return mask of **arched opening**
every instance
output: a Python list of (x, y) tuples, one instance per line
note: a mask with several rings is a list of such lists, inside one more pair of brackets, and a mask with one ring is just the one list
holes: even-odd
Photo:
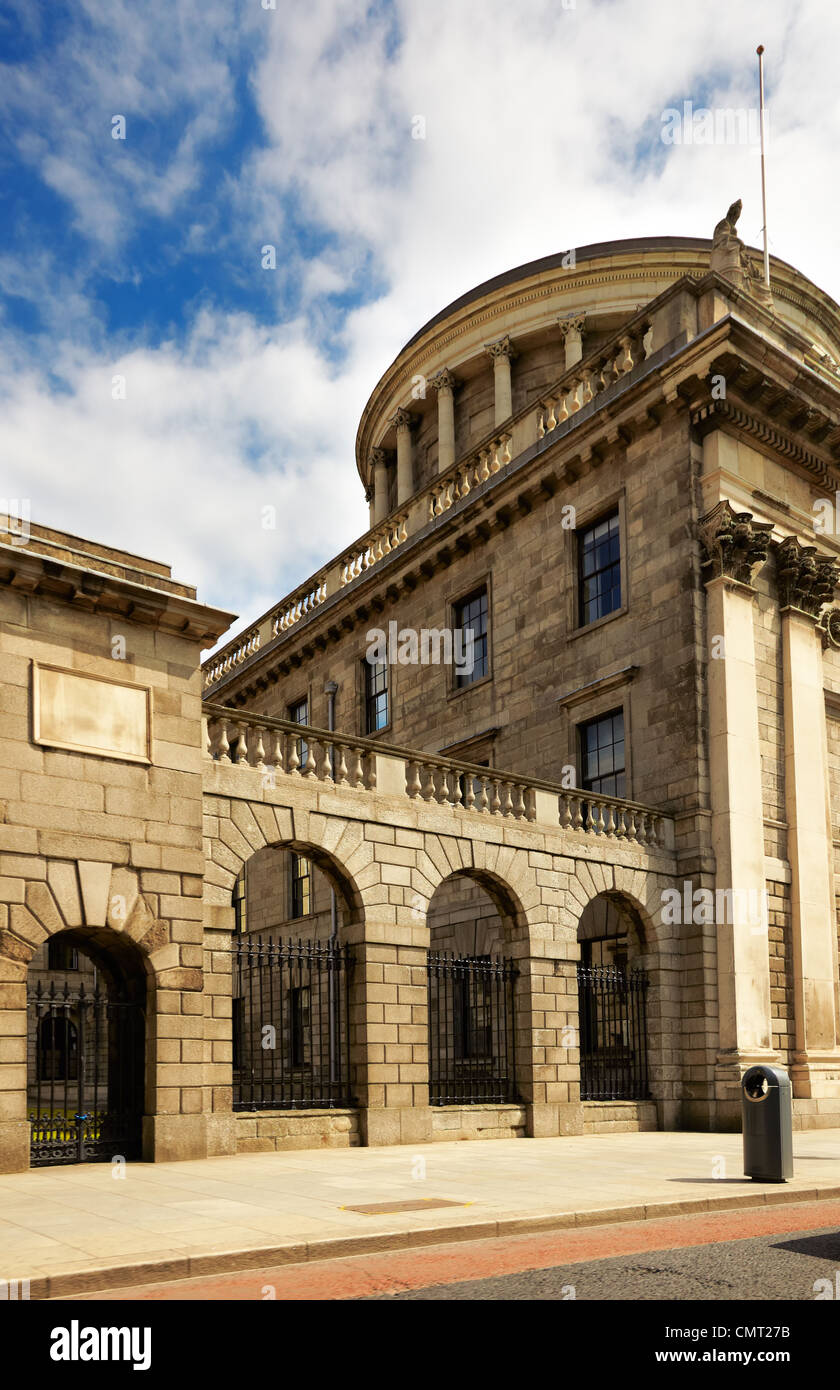
[(644, 927), (639, 913), (619, 894), (601, 894), (590, 902), (583, 911), (578, 928), (581, 956), (577, 972), (580, 1027), (581, 1099), (585, 1101), (645, 1100), (649, 1098), (649, 1044), (647, 1015), (648, 975), (641, 962), (646, 948)]
[(451, 875), (438, 886), (430, 901), (427, 918), (429, 929), (428, 981), (430, 1101), (431, 1105), (504, 1104), (517, 1100), (515, 1049), (515, 983), (517, 972), (512, 960), (505, 955), (505, 945), (516, 913), (503, 891), (493, 880), (464, 873)]
[(352, 1079), (350, 1067), (349, 990), (351, 956), (344, 941), (344, 931), (359, 909), (352, 887), (333, 860), (317, 847), (297, 842), (261, 848), (243, 866), (231, 891), (236, 923), (233, 946), (233, 1110), (298, 1109), (334, 1109), (352, 1104)]
[(27, 1106), (31, 1129), (30, 1163), (34, 1166), (140, 1158), (144, 1107), (146, 975), (142, 956), (132, 941), (109, 929), (74, 928), (55, 935), (36, 951), (29, 966), (27, 1009)]

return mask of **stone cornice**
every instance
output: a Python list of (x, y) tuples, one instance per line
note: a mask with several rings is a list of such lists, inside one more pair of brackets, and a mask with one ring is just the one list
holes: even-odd
[(784, 431), (730, 400), (710, 400), (695, 408), (691, 415), (691, 426), (704, 432), (726, 421), (742, 432), (766, 446), (772, 451), (805, 469), (826, 486), (836, 486), (840, 476), (840, 470), (834, 465)]
[(18, 592), (38, 595), (88, 611), (119, 616), (149, 627), (159, 628), (201, 643), (205, 647), (214, 644), (236, 618), (234, 614), (208, 607), (193, 600), (158, 589), (54, 560), (26, 548), (0, 545), (0, 585)]

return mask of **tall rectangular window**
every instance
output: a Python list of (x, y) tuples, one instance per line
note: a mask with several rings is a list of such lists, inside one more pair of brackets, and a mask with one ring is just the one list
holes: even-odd
[(578, 533), (578, 550), (579, 621), (581, 626), (586, 625), (606, 616), (621, 607), (621, 582), (620, 527), (619, 514), (617, 510)]
[(291, 867), (291, 918), (297, 918), (308, 915), (311, 911), (311, 867), (308, 859), (292, 851), (290, 855)]
[(78, 949), (59, 937), (52, 937), (48, 943), (48, 968), (54, 970), (65, 970), (74, 971), (79, 969)]
[[(288, 707), (288, 719), (293, 722), (308, 726), (309, 720), (308, 697), (295, 702)], [(305, 740), (299, 738), (296, 742), (296, 749), (300, 767), (303, 768), (306, 762), (308, 754), (308, 745)]]
[(487, 676), (489, 669), (488, 627), (489, 606), (488, 601), (488, 592), (485, 585), (454, 605), (455, 644), (463, 643), (460, 650), (468, 652), (467, 642), (471, 642), (473, 662), (471, 671), (456, 669), (456, 686), (461, 689)]
[(386, 662), (371, 663), (366, 658), (363, 662), (364, 686), (364, 732), (369, 735), (389, 725), (388, 679), (388, 667)]
[(307, 1065), (307, 1046), (310, 1036), (310, 990), (308, 986), (296, 986), (291, 988), (289, 998), (290, 1034), (290, 1059), (292, 1067), (302, 1067)]
[(607, 796), (622, 798), (626, 796), (624, 710), (618, 709), (582, 724), (579, 729), (580, 737), (582, 770), (581, 781), (582, 788)]

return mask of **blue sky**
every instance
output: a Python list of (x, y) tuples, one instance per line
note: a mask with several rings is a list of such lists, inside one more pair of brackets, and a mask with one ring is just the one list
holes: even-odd
[[(166, 560), (208, 600), (254, 617), (366, 528), (367, 510), (352, 458), (356, 423), (379, 374), (426, 317), (483, 278), (540, 255), (610, 237), (655, 234), (707, 235), (734, 197), (743, 197), (742, 234), (758, 242), (761, 224), (757, 153), (751, 147), (665, 147), (659, 135), (667, 106), (755, 104), (755, 44), (765, 43), (771, 123), (770, 246), (840, 299), (834, 160), (840, 134), (840, 102), (835, 76), (840, 10), (833, 0), (732, 0), (725, 8), (670, 0), (426, 0), (307, 0), (166, 0), (64, 0), (61, 5), (0, 0), (0, 497), (29, 497), (34, 519)], [(262, 531), (262, 507), (277, 507), (277, 531)], [(276, 246), (276, 270), (263, 269), (261, 251)], [(125, 400), (112, 399), (113, 376), (126, 379)], [(426, 118), (426, 139), (411, 138), (416, 115)], [(125, 140), (112, 139), (115, 116), (125, 118)]]

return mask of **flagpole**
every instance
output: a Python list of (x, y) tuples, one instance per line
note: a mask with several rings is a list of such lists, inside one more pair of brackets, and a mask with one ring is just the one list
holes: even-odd
[(769, 251), (768, 242), (766, 196), (765, 143), (765, 109), (763, 63), (764, 45), (759, 45), (756, 51), (758, 56), (759, 67), (760, 113), (761, 174), (763, 223), (764, 275), (765, 286), (770, 289)]

